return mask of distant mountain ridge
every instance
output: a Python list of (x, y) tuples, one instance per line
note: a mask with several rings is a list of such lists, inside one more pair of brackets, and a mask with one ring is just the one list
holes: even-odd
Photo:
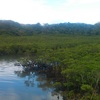
[(100, 22), (93, 25), (89, 24), (81, 23), (65, 23), (53, 24), (49, 24), (41, 25), (40, 23), (34, 24), (21, 24), (17, 22), (15, 22), (11, 20), (0, 20), (0, 35), (8, 35), (21, 36), (26, 35), (41, 34), (66, 34), (77, 35), (75, 34), (80, 35), (100, 35)]

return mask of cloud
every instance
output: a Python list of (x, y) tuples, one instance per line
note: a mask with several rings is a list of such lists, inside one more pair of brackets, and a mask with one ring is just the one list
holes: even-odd
[(65, 3), (72, 4), (70, 5), (75, 4), (91, 4), (95, 3), (100, 2), (100, 0), (65, 0)]
[(78, 22), (91, 23), (95, 23), (99, 21), (100, 20), (100, 16), (99, 11), (100, 7), (99, 4), (100, 6), (100, 1), (98, 0), (90, 0), (92, 1), (88, 0), (66, 0), (66, 2), (62, 5), (63, 6), (59, 8), (59, 12), (61, 12), (60, 18), (64, 20), (62, 21), (69, 22), (67, 21), (72, 22)]
[(64, 22), (80, 22), (95, 23), (95, 22), (100, 20), (99, 9), (100, 9), (99, 4), (100, 6), (100, 1), (98, 0), (0, 0), (0, 19), (9, 19), (17, 21), (21, 23), (36, 23), (38, 22), (43, 23), (47, 23)]
[(1, 11), (0, 18), (3, 19), (9, 19), (16, 20), (23, 23), (23, 22), (28, 23), (28, 22), (35, 23), (39, 22), (43, 23), (50, 22), (55, 18), (54, 14), (55, 16), (55, 12), (53, 8), (47, 5), (46, 4), (45, 0), (2, 0), (2, 1), (0, 0), (0, 13)]

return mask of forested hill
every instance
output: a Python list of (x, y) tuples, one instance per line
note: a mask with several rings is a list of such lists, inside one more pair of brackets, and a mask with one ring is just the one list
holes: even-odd
[(68, 34), (75, 35), (73, 34), (78, 35), (100, 35), (100, 23), (97, 23), (93, 25), (89, 24), (79, 23), (65, 23), (53, 24), (49, 24), (41, 25), (40, 23), (34, 24), (22, 24), (9, 20), (0, 20), (0, 35), (10, 35), (21, 36), (26, 35), (41, 34)]

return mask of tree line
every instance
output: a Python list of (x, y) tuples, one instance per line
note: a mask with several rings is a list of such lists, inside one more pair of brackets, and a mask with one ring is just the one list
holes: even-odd
[(19, 36), (23, 36), (27, 35), (25, 36), (29, 35), (28, 36), (36, 34), (63, 34), (78, 35), (100, 35), (100, 22), (97, 23), (93, 25), (92, 24), (78, 23), (68, 23), (70, 22), (66, 23), (50, 24), (46, 23), (48, 24), (41, 25), (40, 23), (34, 24), (20, 24), (20, 23), (9, 20), (0, 20), (0, 35), (10, 35)]

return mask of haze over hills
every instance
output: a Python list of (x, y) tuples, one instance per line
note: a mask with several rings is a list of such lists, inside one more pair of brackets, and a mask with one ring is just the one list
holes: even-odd
[(15, 22), (11, 20), (0, 20), (0, 35), (10, 35), (21, 36), (26, 35), (41, 34), (68, 34), (75, 35), (73, 34), (80, 35), (100, 35), (100, 23), (97, 23), (93, 25), (92, 24), (78, 23), (68, 23), (70, 22), (66, 23), (50, 24), (41, 25), (40, 23), (34, 24), (21, 24), (17, 22)]

